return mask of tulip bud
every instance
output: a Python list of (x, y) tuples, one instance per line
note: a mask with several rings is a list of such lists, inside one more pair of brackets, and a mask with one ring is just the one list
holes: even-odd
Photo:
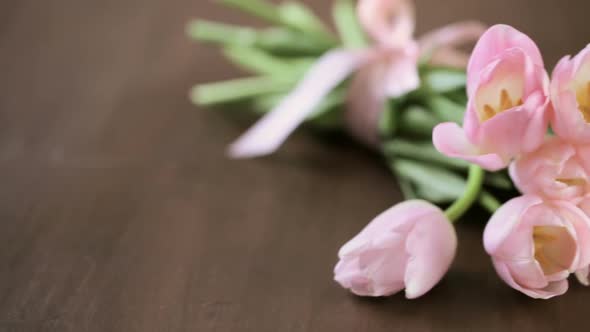
[(363, 296), (386, 296), (396, 293), (405, 288), (406, 297), (412, 299), (424, 294), (437, 284), (447, 271), (455, 256), (457, 241), (455, 230), (443, 212), (437, 207), (425, 201), (419, 200), (411, 200), (399, 204), (382, 213), (373, 220), (356, 236), (341, 248), (338, 255), (340, 259), (334, 270), (336, 281), (356, 294)]

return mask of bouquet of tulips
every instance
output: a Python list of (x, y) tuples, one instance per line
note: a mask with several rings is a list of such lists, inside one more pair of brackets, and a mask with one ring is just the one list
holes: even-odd
[[(573, 273), (582, 284), (589, 285), (590, 244), (590, 45), (574, 57), (563, 57), (549, 78), (540, 51), (532, 39), (510, 26), (498, 25), (487, 28), (477, 22), (460, 22), (443, 27), (418, 38), (414, 36), (414, 8), (411, 0), (360, 0), (356, 7), (348, 0), (336, 0), (333, 14), (337, 37), (303, 4), (292, 2), (276, 5), (260, 0), (221, 0), (227, 4), (268, 21), (273, 27), (260, 30), (199, 21), (189, 24), (189, 34), (197, 39), (221, 44), (228, 60), (258, 75), (252, 78), (196, 86), (192, 94), (195, 103), (208, 105), (240, 102), (265, 115), (229, 148), (229, 156), (236, 158), (254, 157), (273, 153), (300, 124), (323, 130), (343, 130), (382, 154), (394, 173), (407, 200), (380, 214), (340, 249), (334, 277), (339, 284), (361, 296), (387, 296), (405, 289), (406, 298), (418, 298), (436, 285), (448, 270), (455, 256), (457, 241), (454, 225), (473, 205), (479, 204), (492, 214), (483, 234), (483, 244), (501, 278), (510, 286), (531, 297), (547, 299), (567, 292), (569, 275)], [(496, 197), (515, 193), (513, 184), (522, 195), (503, 203)], [(460, 47), (478, 41), (470, 54)]]

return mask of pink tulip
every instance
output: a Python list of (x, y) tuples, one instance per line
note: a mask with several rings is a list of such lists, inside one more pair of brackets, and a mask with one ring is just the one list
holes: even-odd
[(356, 236), (342, 247), (339, 252), (340, 260), (334, 270), (336, 281), (356, 294), (363, 296), (386, 296), (396, 293), (405, 288), (406, 297), (412, 299), (424, 294), (437, 284), (447, 271), (454, 258), (457, 245), (457, 238), (453, 227), (442, 211), (437, 207), (425, 201), (419, 200), (411, 200), (399, 204), (383, 212), (370, 223)]
[(569, 141), (578, 142), (590, 143), (590, 45), (589, 45), (573, 58), (567, 56), (561, 59), (553, 71), (553, 78), (551, 84), (551, 99), (555, 109), (551, 121), (552, 128), (558, 136)]
[(496, 24), (483, 34), (472, 53), (467, 70), (467, 89), (469, 99), (464, 118), (463, 129), (454, 123), (443, 123), (434, 128), (433, 141), (438, 150), (445, 155), (463, 159), (479, 165), (488, 170), (498, 170), (507, 166), (511, 159), (523, 153), (533, 151), (542, 144), (548, 125), (547, 107), (549, 103), (548, 92), (548, 79), (540, 52), (535, 44), (529, 37), (509, 26)]
[(535, 151), (525, 155), (515, 161), (509, 167), (510, 175), (516, 186), (523, 194), (535, 194), (548, 199), (575, 200), (579, 200), (588, 192), (589, 186), (589, 178), (584, 166), (583, 160), (580, 159), (576, 147), (556, 137), (553, 137)]
[(582, 210), (569, 201), (544, 201), (539, 196), (527, 195), (510, 200), (498, 209), (487, 225), (484, 234), (484, 245), (487, 252), (491, 255), (493, 263), (499, 275), (507, 284), (531, 297), (546, 299), (563, 294), (568, 290), (568, 275), (590, 264), (590, 220)]

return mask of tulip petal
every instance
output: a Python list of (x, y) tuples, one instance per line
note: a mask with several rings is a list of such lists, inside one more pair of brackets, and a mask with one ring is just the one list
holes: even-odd
[(572, 203), (567, 201), (559, 201), (553, 203), (560, 209), (563, 219), (566, 220), (570, 227), (573, 228), (575, 239), (577, 243), (578, 253), (577, 258), (573, 265), (570, 268), (571, 272), (590, 264), (590, 218), (585, 214), (583, 210), (576, 206)]
[(392, 45), (396, 46), (403, 45), (410, 41), (413, 35), (415, 27), (415, 18), (413, 2), (408, 0), (364, 0), (358, 2), (357, 11), (361, 25), (374, 40), (383, 45)]
[(407, 298), (412, 299), (421, 296), (437, 284), (447, 271), (455, 256), (457, 245), (457, 237), (453, 226), (446, 220), (442, 216), (437, 219), (435, 216), (420, 221), (416, 223), (409, 236), (406, 243), (406, 250), (409, 256), (404, 279), (406, 287), (405, 292)]
[(566, 279), (559, 281), (551, 282), (545, 287), (541, 289), (530, 289), (523, 287), (518, 283), (513, 278), (509, 268), (503, 262), (494, 261), (494, 266), (499, 276), (509, 285), (513, 288), (520, 291), (525, 294), (533, 298), (544, 299), (548, 299), (557, 296), (562, 295), (567, 291), (568, 287), (568, 283)]
[(549, 283), (548, 283), (538, 262), (533, 258), (529, 259), (522, 259), (510, 261), (504, 261), (510, 272), (512, 277), (517, 283), (523, 287), (528, 288), (542, 288), (547, 287)]
[(561, 59), (554, 69), (550, 86), (552, 104), (554, 105), (554, 110), (551, 122), (553, 129), (558, 136), (569, 141), (580, 143), (590, 143), (590, 125), (588, 117), (588, 105), (590, 101), (583, 91), (590, 83), (590, 44), (574, 57), (567, 56)]
[(541, 203), (542, 199), (536, 196), (530, 195), (525, 195), (510, 200), (497, 210), (488, 222), (484, 231), (484, 246), (487, 253), (493, 256), (500, 248), (504, 242), (509, 236), (520, 222), (522, 214), (528, 209), (533, 206)]
[(477, 147), (472, 144), (467, 137), (463, 129), (455, 123), (449, 122), (437, 125), (433, 131), (433, 142), (437, 150), (450, 157), (459, 158), (479, 165), (485, 169), (491, 171), (499, 170), (506, 167), (508, 162), (504, 160), (498, 154), (490, 153), (480, 153)]
[[(544, 67), (542, 56), (536, 44), (528, 36), (508, 25), (495, 25), (487, 30), (481, 37), (474, 49), (468, 67), (468, 82), (477, 82), (480, 71), (490, 63), (501, 53), (506, 50), (514, 48), (520, 49), (526, 53), (526, 54), (536, 66)], [(467, 93), (471, 96), (471, 90)]]
[(558, 95), (551, 97), (555, 105), (560, 105), (554, 107), (555, 109), (552, 113), (552, 118), (551, 120), (552, 128), (560, 138), (573, 142), (586, 143), (590, 143), (590, 125), (585, 122), (584, 118), (578, 108), (578, 104), (576, 100), (576, 94), (572, 91), (563, 91)]

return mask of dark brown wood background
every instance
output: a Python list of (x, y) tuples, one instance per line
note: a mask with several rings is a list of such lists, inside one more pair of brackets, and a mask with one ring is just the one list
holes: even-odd
[[(470, 331), (559, 331), (587, 328), (590, 291), (574, 284), (568, 295), (549, 301), (533, 301), (505, 286), (495, 274), (481, 246), (482, 221), (459, 226), (460, 251), (448, 277), (427, 296), (411, 302), (398, 295), (385, 299), (361, 299), (350, 295), (331, 280), (337, 249), (378, 213), (401, 199), (394, 179), (376, 156), (354, 145), (320, 141), (304, 132), (295, 134), (277, 156), (244, 162), (224, 159), (223, 148), (246, 127), (220, 113), (191, 106), (186, 95), (194, 83), (231, 78), (240, 74), (224, 62), (213, 48), (190, 42), (184, 35), (184, 24), (191, 18), (200, 17), (246, 23), (249, 19), (204, 0), (1, 0), (0, 5), (0, 331)], [(479, 18), (488, 23), (509, 22), (538, 40), (550, 67), (563, 54), (576, 52), (590, 41), (588, 18), (590, 4), (585, 0), (472, 0), (418, 0), (420, 32), (458, 19)], [(327, 18), (329, 1), (307, 1)]]

